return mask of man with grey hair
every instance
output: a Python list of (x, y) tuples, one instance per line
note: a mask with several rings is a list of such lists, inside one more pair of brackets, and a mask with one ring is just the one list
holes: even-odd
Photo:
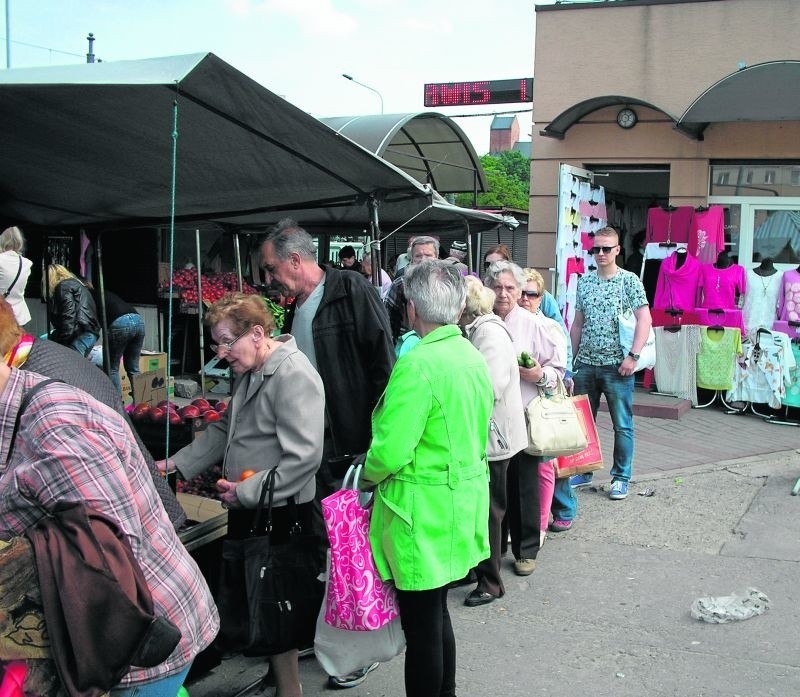
[(409, 328), (405, 316), (405, 297), (403, 291), (403, 279), (405, 274), (411, 266), (427, 259), (438, 259), (440, 246), (437, 238), (430, 236), (418, 236), (413, 239), (408, 252), (410, 263), (394, 280), (385, 297), (384, 303), (388, 311), (393, 342), (396, 342)]

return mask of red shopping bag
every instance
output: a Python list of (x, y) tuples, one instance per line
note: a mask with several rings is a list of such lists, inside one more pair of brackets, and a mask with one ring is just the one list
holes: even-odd
[(555, 469), (557, 479), (595, 471), (603, 468), (603, 462), (599, 438), (596, 426), (591, 410), (589, 399), (587, 395), (580, 395), (571, 397), (586, 434), (588, 446), (577, 454), (555, 457)]

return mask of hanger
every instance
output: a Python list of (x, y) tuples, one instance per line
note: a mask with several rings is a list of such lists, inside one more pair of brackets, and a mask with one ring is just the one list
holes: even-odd
[(661, 208), (665, 211), (670, 213), (678, 209), (674, 206), (670, 204), (666, 205), (662, 205)]
[(800, 321), (794, 320), (788, 320), (788, 322), (787, 322), (790, 327), (800, 327)]
[(658, 246), (664, 248), (670, 248), (674, 247), (677, 248), (679, 244), (672, 242), (668, 241), (666, 242), (662, 242), (658, 243)]
[[(713, 314), (722, 315), (724, 320), (725, 314), (725, 310), (721, 308), (714, 308), (708, 310), (709, 316)], [(716, 330), (720, 330), (724, 331), (725, 327), (720, 324), (710, 325), (709, 329)]]
[(695, 211), (700, 212), (704, 212), (708, 210), (709, 210), (709, 206), (704, 205), (700, 205), (700, 206), (695, 207)]

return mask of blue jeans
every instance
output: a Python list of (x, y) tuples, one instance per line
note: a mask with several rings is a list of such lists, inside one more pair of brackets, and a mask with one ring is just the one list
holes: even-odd
[(78, 352), (85, 357), (87, 357), (98, 340), (99, 336), (89, 332), (83, 332), (76, 336), (69, 345), (70, 347)]
[(139, 372), (139, 362), (145, 335), (145, 326), (142, 317), (136, 313), (130, 313), (118, 317), (108, 328), (108, 338), (110, 369), (109, 377), (120, 392), (121, 390), (119, 371), (120, 360), (122, 360), (127, 373), (132, 382), (133, 375)]
[(630, 481), (634, 446), (633, 411), (634, 376), (620, 376), (617, 365), (594, 366), (576, 362), (574, 376), (574, 394), (588, 394), (593, 415), (596, 417), (601, 395), (605, 396), (613, 426), (615, 436), (614, 440), (613, 461), (610, 474), (614, 480)]
[(110, 697), (176, 697), (188, 673), (191, 666), (191, 662), (181, 671), (173, 675), (146, 683), (142, 683), (124, 687), (114, 687), (110, 692)]
[(576, 517), (578, 505), (578, 501), (574, 491), (569, 482), (570, 477), (565, 477), (556, 480), (551, 510), (554, 520), (572, 520)]

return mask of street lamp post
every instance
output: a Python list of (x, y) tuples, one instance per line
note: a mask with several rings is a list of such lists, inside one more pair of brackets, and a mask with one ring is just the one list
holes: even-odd
[(374, 88), (353, 78), (350, 74), (342, 74), (342, 77), (359, 85), (373, 92), (377, 95), (380, 100), (380, 113), (383, 114), (384, 112), (384, 105), (383, 98), (380, 92)]

